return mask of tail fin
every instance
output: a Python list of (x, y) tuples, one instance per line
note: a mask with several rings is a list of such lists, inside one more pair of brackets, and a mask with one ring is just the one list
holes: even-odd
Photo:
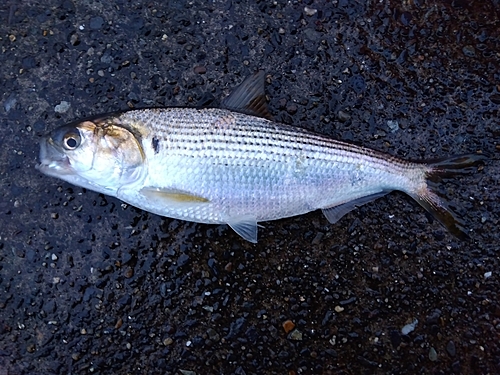
[(426, 176), (427, 188), (410, 195), (424, 208), (430, 213), (456, 237), (463, 240), (468, 238), (464, 228), (464, 224), (450, 208), (447, 202), (442, 199), (437, 191), (437, 183), (443, 179), (457, 174), (468, 173), (478, 169), (476, 167), (483, 164), (484, 160), (488, 158), (484, 155), (474, 154), (467, 154), (444, 159), (429, 161), (426, 163), (429, 168)]

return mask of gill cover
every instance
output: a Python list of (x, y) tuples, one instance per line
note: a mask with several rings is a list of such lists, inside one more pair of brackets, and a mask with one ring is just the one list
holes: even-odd
[(122, 185), (132, 182), (137, 176), (138, 170), (144, 161), (144, 155), (140, 141), (127, 129), (116, 124), (114, 118), (110, 118), (99, 121), (85, 121), (77, 126), (82, 137), (81, 143), (79, 147), (71, 151), (67, 151), (68, 156), (76, 161), (74, 165), (76, 171), (91, 182), (96, 183), (100, 185), (118, 188)]

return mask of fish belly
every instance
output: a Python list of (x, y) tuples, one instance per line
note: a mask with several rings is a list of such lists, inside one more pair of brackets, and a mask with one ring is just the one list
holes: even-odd
[(171, 157), (164, 162), (150, 165), (149, 174), (143, 185), (163, 191), (179, 192), (203, 199), (202, 203), (197, 200), (175, 203), (152, 199), (146, 199), (132, 189), (130, 198), (120, 197), (124, 200), (143, 209), (168, 217), (206, 223), (226, 223), (231, 217), (252, 216), (258, 221), (273, 220), (302, 214), (321, 208), (327, 208), (382, 191), (395, 189), (390, 180), (395, 178), (387, 173), (382, 173), (373, 167), (364, 166), (364, 171), (359, 171), (359, 165), (340, 162), (327, 163), (313, 160), (305, 161), (298, 157), (289, 156), (271, 162), (240, 159), (222, 160), (218, 157), (193, 158)]

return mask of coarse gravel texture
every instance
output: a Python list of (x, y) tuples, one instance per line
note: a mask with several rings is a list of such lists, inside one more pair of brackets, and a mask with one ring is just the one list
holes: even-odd
[[(0, 6), (0, 119), (0, 374), (239, 374), (500, 374), (499, 228), (500, 212), (500, 4), (499, 0), (319, 1), (203, 1), (135, 1), (5, 0)], [(258, 245), (245, 242), (226, 226), (204, 225), (158, 217), (102, 195), (44, 176), (36, 170), (39, 137), (58, 126), (85, 116), (134, 107), (217, 105), (239, 82), (259, 68), (267, 72), (269, 108), (277, 120), (409, 159), (428, 159), (481, 151), (491, 156), (482, 171), (448, 180), (442, 187), (469, 229), (471, 239), (460, 243), (408, 197), (396, 192), (352, 212), (333, 226), (319, 212), (263, 224)]]

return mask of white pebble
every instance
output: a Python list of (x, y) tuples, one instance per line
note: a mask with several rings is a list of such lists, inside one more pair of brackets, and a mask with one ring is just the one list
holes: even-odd
[(312, 16), (316, 14), (317, 13), (317, 9), (309, 8), (310, 7), (306, 7), (305, 6), (304, 11), (307, 16)]
[(414, 331), (418, 323), (418, 319), (415, 319), (413, 322), (406, 325), (401, 329), (401, 333), (404, 335), (407, 335), (413, 331)]
[(56, 105), (54, 109), (56, 113), (64, 113), (68, 111), (70, 107), (70, 103), (65, 101), (61, 101), (60, 104)]

